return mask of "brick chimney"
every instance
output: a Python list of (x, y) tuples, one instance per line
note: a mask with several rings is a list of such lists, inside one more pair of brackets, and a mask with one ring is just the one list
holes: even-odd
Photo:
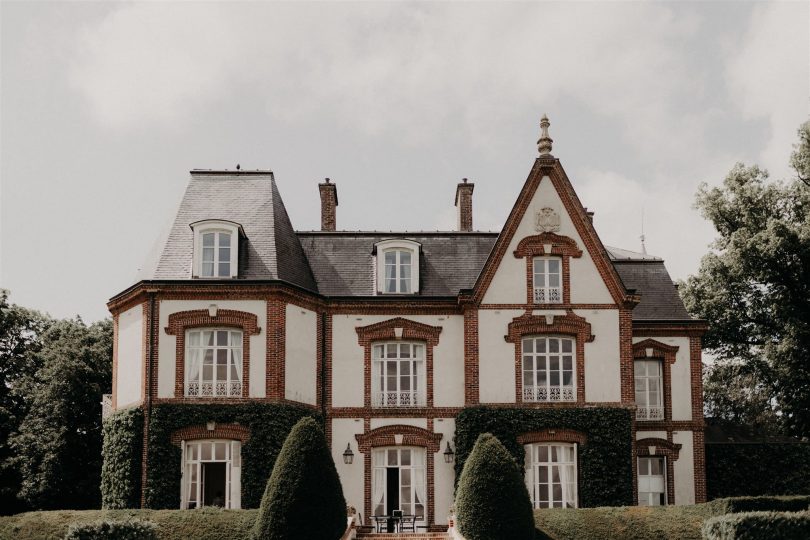
[(336, 208), (338, 204), (336, 185), (330, 182), (330, 178), (325, 178), (325, 182), (319, 184), (319, 189), (321, 201), (321, 231), (336, 231)]
[(474, 183), (468, 183), (468, 178), (463, 178), (463, 181), (457, 185), (457, 189), (455, 197), (455, 205), (458, 210), (458, 230), (464, 232), (469, 232), (473, 230), (472, 209), (472, 196), (474, 188)]

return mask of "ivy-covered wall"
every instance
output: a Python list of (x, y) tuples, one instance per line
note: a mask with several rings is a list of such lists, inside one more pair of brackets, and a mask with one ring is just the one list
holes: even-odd
[[(181, 428), (204, 425), (208, 422), (241, 424), (250, 430), (250, 439), (242, 446), (241, 499), (243, 508), (258, 508), (268, 478), (284, 440), (297, 421), (306, 416), (311, 416), (322, 422), (320, 414), (312, 409), (286, 404), (256, 403), (235, 404), (162, 404), (153, 406), (150, 425), (145, 491), (145, 507), (159, 509), (177, 509), (180, 505), (181, 449), (170, 441), (172, 433)], [(102, 475), (102, 497), (105, 508), (139, 508), (140, 504), (142, 469), (143, 409), (137, 408), (116, 413), (104, 422), (104, 461)]]
[(103, 459), (101, 481), (102, 507), (106, 509), (136, 508), (140, 506), (141, 482), (142, 472), (143, 410), (139, 407), (118, 412), (103, 420), (103, 442), (102, 451)]
[(489, 432), (496, 436), (522, 466), (526, 452), (516, 439), (519, 434), (549, 429), (569, 429), (579, 431), (587, 436), (587, 442), (578, 449), (579, 498), (581, 507), (633, 505), (632, 464), (632, 420), (631, 411), (621, 408), (587, 408), (523, 409), (479, 406), (463, 409), (456, 419), (456, 479), (460, 476), (461, 470), (479, 434)]
[(810, 495), (810, 443), (718, 443), (706, 445), (706, 470), (708, 499), (737, 496), (782, 495)]

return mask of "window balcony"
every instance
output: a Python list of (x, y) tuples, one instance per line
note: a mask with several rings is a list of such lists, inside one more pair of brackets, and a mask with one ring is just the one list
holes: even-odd
[(194, 398), (221, 397), (240, 397), (242, 394), (242, 384), (238, 381), (233, 381), (199, 382), (195, 381), (185, 383), (185, 396)]
[(412, 391), (387, 391), (383, 392), (377, 392), (373, 394), (373, 407), (412, 407), (425, 406), (424, 396), (418, 392)]
[(562, 303), (562, 299), (561, 288), (557, 287), (534, 287), (534, 303)]
[(524, 386), (523, 391), (523, 402), (572, 402), (576, 400), (573, 386), (536, 387), (532, 386)]
[(664, 420), (664, 408), (660, 406), (656, 406), (654, 407), (638, 407), (636, 417), (637, 420), (646, 421), (653, 421)]

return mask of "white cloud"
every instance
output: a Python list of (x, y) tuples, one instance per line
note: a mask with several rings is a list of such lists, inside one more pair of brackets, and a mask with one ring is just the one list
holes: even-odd
[(732, 98), (748, 119), (767, 119), (770, 131), (767, 141), (759, 157), (759, 163), (769, 169), (775, 177), (784, 177), (789, 175), (788, 159), (794, 143), (798, 126), (808, 118), (810, 71), (810, 27), (808, 23), (810, 7), (807, 2), (771, 2), (757, 4), (751, 16), (747, 32), (741, 36), (739, 50), (730, 50), (726, 73), (728, 87)]

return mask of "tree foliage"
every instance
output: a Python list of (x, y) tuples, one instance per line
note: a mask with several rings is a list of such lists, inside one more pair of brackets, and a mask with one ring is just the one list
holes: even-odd
[(711, 250), (702, 260), (698, 274), (689, 278), (681, 290), (686, 306), (692, 314), (709, 321), (709, 329), (704, 338), (704, 344), (716, 361), (707, 378), (706, 395), (708, 412), (719, 417), (764, 428), (775, 425), (787, 433), (802, 436), (810, 435), (810, 188), (805, 183), (810, 177), (810, 125), (810, 121), (799, 128), (800, 141), (790, 159), (797, 176), (789, 181), (771, 181), (767, 172), (756, 166), (735, 165), (720, 187), (709, 188), (703, 183), (697, 195), (696, 206), (713, 224), (718, 233)]
[(309, 539), (314, 540), (338, 540), (346, 529), (346, 505), (338, 474), (323, 432), (318, 424), (312, 417), (302, 418), (293, 428), (283, 445), (267, 484), (253, 531), (253, 538), (263, 540)]
[(535, 534), (534, 523), (531, 503), (523, 477), (522, 470), (514, 459), (496, 437), (489, 433), (484, 433), (478, 437), (471, 453), (467, 459), (459, 479), (455, 504), (460, 533), (469, 540), (490, 540), (495, 539), (532, 540)]

